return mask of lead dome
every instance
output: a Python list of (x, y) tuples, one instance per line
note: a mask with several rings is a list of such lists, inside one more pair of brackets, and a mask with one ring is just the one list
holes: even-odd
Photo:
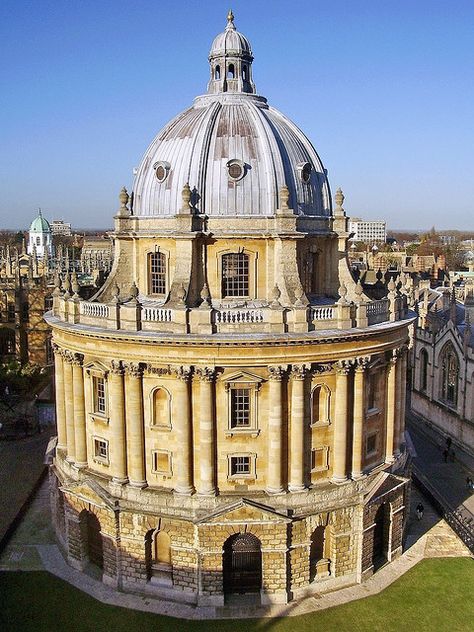
[(133, 214), (141, 217), (174, 215), (180, 210), (183, 185), (188, 183), (193, 193), (192, 204), (195, 212), (212, 216), (272, 216), (281, 205), (281, 188), (287, 186), (289, 191), (289, 205), (297, 215), (319, 216), (326, 217), (331, 215), (330, 191), (325, 169), (311, 142), (297, 126), (275, 108), (269, 106), (265, 98), (257, 95), (252, 78), (252, 55), (249, 41), (237, 31), (230, 12), (226, 30), (214, 39), (209, 58), (211, 75), (207, 94), (196, 98), (192, 106), (178, 115), (161, 130), (149, 146), (138, 168), (134, 185)]

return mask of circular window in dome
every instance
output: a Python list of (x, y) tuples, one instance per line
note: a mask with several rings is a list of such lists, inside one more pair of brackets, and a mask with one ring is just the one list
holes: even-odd
[(227, 162), (227, 168), (230, 179), (237, 181), (242, 179), (245, 175), (245, 163), (236, 159), (234, 159)]
[(298, 166), (298, 167), (300, 174), (301, 179), (305, 184), (309, 183), (311, 178), (312, 166), (310, 163), (304, 163)]
[(153, 167), (155, 171), (155, 175), (158, 181), (161, 183), (165, 181), (168, 175), (170, 168), (170, 167), (169, 163), (162, 161), (164, 162), (159, 162), (155, 163)]

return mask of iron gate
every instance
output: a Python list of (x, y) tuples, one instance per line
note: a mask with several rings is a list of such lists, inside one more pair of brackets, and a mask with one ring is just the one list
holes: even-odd
[(251, 534), (236, 534), (228, 539), (224, 545), (223, 564), (223, 576), (224, 592), (229, 593), (244, 593), (259, 592), (261, 587), (262, 577), (262, 563), (261, 544), (258, 538)]

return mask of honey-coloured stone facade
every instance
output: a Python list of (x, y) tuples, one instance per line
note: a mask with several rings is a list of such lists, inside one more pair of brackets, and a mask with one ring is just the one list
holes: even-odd
[[(217, 81), (219, 63), (234, 63), (231, 73), (248, 73), (251, 60), (247, 40), (237, 37), (231, 15), (225, 32), (246, 50), (233, 50), (234, 62), (213, 51), (210, 92), (155, 138), (140, 166), (133, 196), (122, 190), (113, 236), (115, 260), (106, 284), (89, 302), (69, 293), (67, 283), (55, 288), (53, 308), (46, 317), (53, 331), (58, 437), (51, 475), (54, 524), (70, 564), (83, 569), (91, 562), (102, 569), (103, 581), (119, 588), (204, 605), (223, 604), (228, 594), (255, 593), (263, 603), (279, 603), (356, 583), (400, 552), (406, 513), (407, 473), (404, 435), (405, 383), (409, 326), (413, 322), (405, 297), (392, 282), (385, 299), (372, 302), (350, 275), (347, 259), (348, 222), (339, 190), (333, 212), (326, 173), (308, 139), (291, 123), (282, 121), (248, 81)], [(257, 128), (245, 118), (253, 107), (260, 108)], [(253, 185), (267, 179), (272, 164), (275, 177), (264, 191)], [(197, 181), (179, 181), (184, 172)]]

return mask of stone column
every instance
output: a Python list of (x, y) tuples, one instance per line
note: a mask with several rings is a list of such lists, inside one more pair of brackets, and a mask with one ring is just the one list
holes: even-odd
[(398, 448), (400, 448), (400, 444), (404, 442), (404, 437), (406, 409), (407, 383), (407, 376), (408, 354), (409, 351), (407, 346), (402, 347), (401, 379), (401, 406), (400, 423), (398, 441)]
[(395, 384), (395, 408), (394, 431), (393, 445), (394, 453), (394, 457), (398, 457), (400, 453), (399, 447), (400, 439), (400, 431), (402, 419), (402, 390), (403, 386), (402, 382), (403, 360), (403, 352), (401, 348), (396, 351), (397, 358)]
[(124, 380), (124, 371), (121, 361), (112, 360), (108, 383), (109, 389), (110, 415), (110, 467), (114, 482), (121, 484), (128, 482), (127, 463), (127, 455), (125, 411)]
[(62, 353), (58, 345), (52, 344), (55, 360), (55, 388), (56, 410), (56, 419), (58, 439), (57, 442), (57, 449), (64, 451), (67, 447), (66, 420), (64, 386), (64, 365)]
[(215, 443), (213, 382), (215, 377), (215, 369), (206, 367), (195, 370), (200, 379), (200, 408), (199, 431), (199, 479), (197, 487), (197, 492), (202, 495), (216, 495), (215, 466)]
[(63, 366), (64, 370), (64, 393), (65, 405), (66, 427), (67, 456), (67, 460), (73, 464), (75, 461), (75, 443), (74, 420), (73, 380), (73, 373), (72, 366), (73, 354), (66, 350), (63, 356), (64, 362)]
[(173, 415), (179, 449), (174, 458), (175, 467), (173, 468), (176, 473), (176, 482), (175, 491), (179, 494), (191, 495), (194, 491), (193, 480), (192, 451), (191, 443), (192, 441), (190, 387), (191, 368), (187, 366), (180, 366), (175, 368), (177, 378), (176, 385), (175, 410)]
[(396, 372), (397, 358), (394, 352), (387, 365), (387, 390), (385, 415), (386, 421), (386, 437), (385, 458), (385, 462), (389, 464), (393, 462), (394, 458), (394, 434), (396, 414)]
[(362, 466), (363, 462), (363, 425), (365, 417), (366, 398), (365, 387), (365, 378), (366, 370), (370, 362), (370, 358), (358, 358), (355, 369), (354, 386), (353, 415), (353, 434), (352, 457), (352, 478), (356, 480), (363, 476)]
[(348, 396), (348, 376), (350, 369), (350, 364), (346, 361), (340, 361), (336, 367), (336, 382), (335, 405), (335, 417), (333, 427), (333, 482), (343, 482), (347, 479), (346, 468), (347, 434), (347, 426), (348, 408), (347, 404)]
[(144, 446), (144, 430), (143, 407), (142, 380), (142, 370), (139, 364), (131, 363), (125, 366), (126, 372), (126, 416), (128, 471), (130, 481), (130, 485), (141, 488), (147, 485), (146, 480)]
[(273, 494), (283, 493), (282, 459), (282, 380), (284, 373), (285, 367), (279, 366), (269, 366), (269, 385), (268, 402), (269, 410), (267, 468), (267, 484), (266, 489), (268, 493)]
[(304, 384), (306, 369), (305, 365), (293, 365), (291, 372), (291, 382), (292, 386), (291, 395), (291, 424), (289, 442), (290, 475), (289, 486), (289, 492), (298, 492), (305, 489), (304, 455), (305, 455), (305, 426), (304, 393)]
[(73, 356), (72, 372), (73, 377), (74, 422), (75, 452), (75, 466), (78, 468), (83, 468), (87, 466), (87, 449), (86, 426), (84, 395), (83, 355), (76, 352)]

